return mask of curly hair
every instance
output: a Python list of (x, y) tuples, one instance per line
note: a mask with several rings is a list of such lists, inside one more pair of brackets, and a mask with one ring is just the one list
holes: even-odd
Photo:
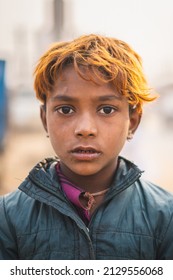
[[(73, 41), (65, 42), (58, 42), (53, 44), (50, 48), (40, 59), (34, 71), (35, 78), (34, 83), (34, 87), (37, 97), (41, 102), (45, 103), (47, 97), (53, 90), (56, 82), (65, 67), (72, 65), (76, 71), (83, 79), (97, 83), (112, 83), (115, 87), (116, 90), (127, 98), (131, 108), (136, 109), (140, 114), (142, 111), (143, 103), (152, 101), (156, 99), (156, 95), (151, 94), (151, 88), (149, 88), (142, 66), (142, 61), (140, 56), (126, 43), (117, 39), (93, 34), (81, 36)], [(83, 68), (87, 68), (89, 74), (87, 75), (83, 72)]]

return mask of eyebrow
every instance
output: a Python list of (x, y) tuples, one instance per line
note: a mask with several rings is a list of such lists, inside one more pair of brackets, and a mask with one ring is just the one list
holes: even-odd
[[(61, 101), (65, 101), (69, 102), (72, 101), (76, 101), (79, 99), (77, 98), (66, 95), (57, 95), (50, 98), (52, 99), (50, 100), (54, 101), (58, 100)], [(104, 96), (100, 96), (98, 97), (98, 101), (103, 101), (116, 100), (120, 100), (120, 101), (122, 100), (122, 96), (118, 95), (106, 95)]]
[(57, 95), (50, 98), (52, 99), (50, 100), (54, 101), (58, 100), (63, 101), (74, 101), (78, 99), (70, 96), (64, 95)]
[(106, 95), (104, 96), (100, 96), (98, 99), (101, 101), (114, 100), (122, 100), (122, 96), (118, 95), (120, 96), (114, 95), (112, 95), (108, 96), (110, 95)]

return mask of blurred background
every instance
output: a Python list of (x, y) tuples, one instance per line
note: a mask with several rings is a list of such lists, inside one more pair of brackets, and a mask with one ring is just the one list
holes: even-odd
[(70, 40), (82, 34), (95, 33), (119, 38), (127, 42), (140, 54), (143, 59), (144, 70), (148, 79), (150, 86), (160, 94), (160, 98), (152, 104), (145, 106), (142, 122), (132, 141), (127, 143), (122, 154), (137, 164), (144, 172), (144, 177), (168, 190), (173, 192), (173, 69), (173, 0), (86, 0), (0, 0), (0, 194), (4, 194), (16, 189), (34, 165), (43, 158), (54, 155), (39, 118), (39, 103), (35, 98), (33, 87), (33, 71), (38, 59), (53, 41)]

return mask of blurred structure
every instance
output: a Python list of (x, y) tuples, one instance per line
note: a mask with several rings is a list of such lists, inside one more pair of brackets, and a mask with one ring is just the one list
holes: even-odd
[(3, 157), (5, 146), (5, 139), (7, 128), (7, 100), (5, 82), (5, 64), (6, 64), (5, 60), (1, 60), (0, 58), (0, 186), (1, 186), (3, 178)]
[(73, 0), (44, 0), (44, 20), (43, 25), (35, 34), (35, 42), (36, 60), (48, 47), (48, 46), (54, 42), (58, 41), (69, 40), (73, 38), (75, 34), (74, 17), (74, 10), (73, 12), (74, 5)]
[(4, 151), (4, 147), (5, 135), (7, 127), (7, 100), (5, 84), (5, 62), (4, 60), (0, 60), (0, 154)]

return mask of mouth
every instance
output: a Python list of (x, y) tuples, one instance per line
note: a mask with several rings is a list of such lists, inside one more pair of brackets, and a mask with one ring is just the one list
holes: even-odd
[(87, 147), (79, 146), (81, 147), (77, 147), (71, 151), (71, 153), (75, 159), (79, 160), (88, 161), (93, 160), (97, 158), (101, 155), (101, 152), (96, 149), (93, 147)]

